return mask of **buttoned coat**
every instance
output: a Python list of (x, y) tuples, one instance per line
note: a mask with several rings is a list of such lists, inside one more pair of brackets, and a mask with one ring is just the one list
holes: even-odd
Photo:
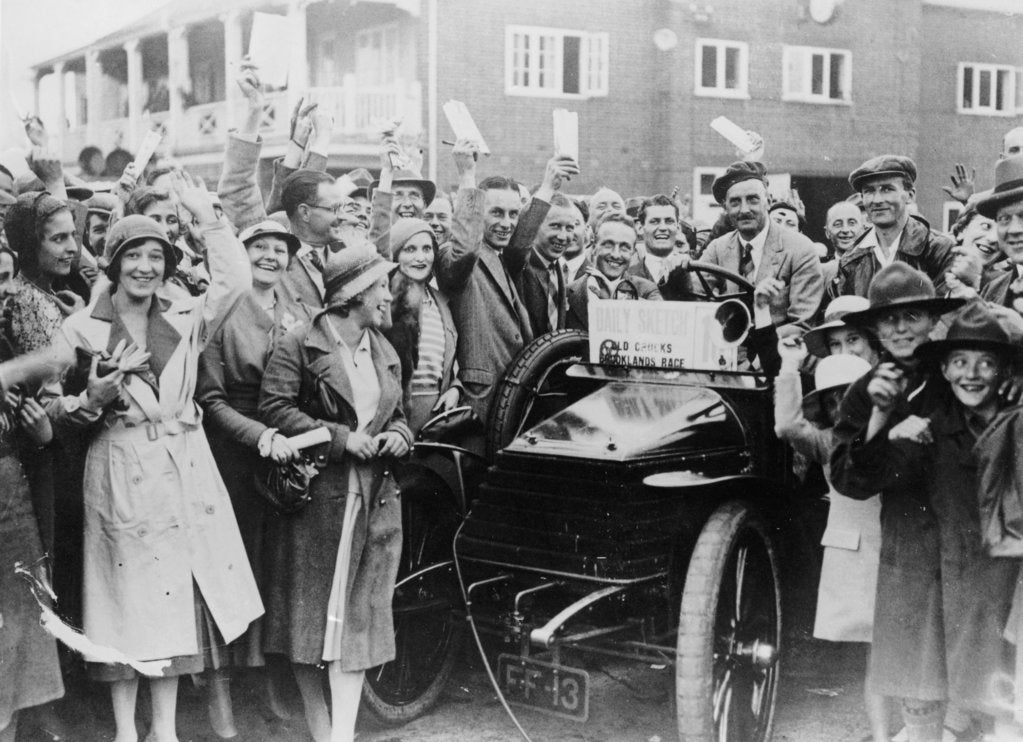
[[(592, 297), (588, 287), (589, 275), (583, 275), (569, 285), (567, 293), (568, 312), (566, 322), (566, 329), (573, 329), (588, 330), (588, 303)], [(643, 300), (662, 300), (661, 295), (656, 284), (638, 276), (625, 276), (625, 280), (629, 281), (637, 290), (637, 298)]]
[[(929, 499), (926, 483), (918, 474), (882, 482), (868, 469), (864, 469), (857, 453), (862, 447), (873, 404), (866, 390), (873, 373), (868, 373), (853, 383), (843, 399), (834, 433), (835, 439), (830, 458), (831, 485), (844, 496), (864, 500), (881, 493), (881, 539), (872, 649), (868, 668), (867, 685), (872, 693), (923, 700), (944, 700), (947, 692), (945, 669), (945, 634), (942, 619), (941, 545), (938, 523)], [(938, 380), (907, 372), (909, 394), (899, 399), (889, 421), (892, 426), (911, 414), (926, 415), (942, 395)], [(887, 438), (887, 428), (877, 436)]]
[[(954, 242), (951, 237), (931, 230), (929, 224), (921, 217), (910, 215), (901, 237), (893, 259), (902, 261), (927, 274), (933, 282), (938, 296), (943, 296), (946, 291), (944, 276), (951, 270)], [(880, 266), (873, 252), (873, 248), (859, 245), (869, 231), (863, 234), (852, 247), (839, 257), (836, 275), (828, 289), (831, 298), (850, 294), (867, 297), (870, 283)]]
[(1019, 570), (1019, 560), (988, 556), (982, 543), (978, 503), (979, 473), (974, 447), (977, 439), (966, 423), (963, 407), (949, 394), (921, 412), (930, 419), (933, 443), (924, 445), (906, 441), (890, 442), (886, 430), (867, 443), (854, 446), (851, 454), (861, 485), (870, 484), (888, 490), (904, 481), (922, 482), (938, 525), (940, 558), (940, 588), (943, 635), (943, 652), (949, 699), (962, 707), (988, 712), (996, 711), (990, 689), (997, 678), (1008, 677), (1011, 669), (1007, 663), (1003, 634)]
[[(770, 303), (772, 322), (778, 327), (791, 324), (808, 330), (820, 306), (824, 290), (823, 278), (819, 259), (811, 241), (804, 236), (784, 229), (768, 220), (767, 233), (759, 265), (755, 275), (747, 278), (755, 285), (770, 277), (779, 279), (785, 285), (779, 296)], [(740, 274), (741, 249), (738, 231), (732, 231), (708, 244), (700, 259), (701, 262), (711, 263)], [(668, 279), (669, 285), (676, 279), (677, 269)]]
[(218, 467), (229, 492), (244, 543), (259, 582), (260, 578), (260, 553), (265, 517), (265, 506), (254, 490), (254, 474), (262, 465), (258, 450), (258, 440), (268, 427), (258, 419), (259, 390), (272, 349), (283, 335), (309, 319), (308, 311), (304, 304), (288, 302), (278, 290), (272, 317), (259, 304), (250, 290), (240, 296), (219, 329), (215, 332), (201, 355), (196, 396), (205, 413), (204, 424)]
[(460, 189), (455, 200), (451, 240), (440, 249), (437, 262), (437, 279), (440, 289), (447, 297), (459, 336), (457, 351), (459, 374), (466, 392), (467, 401), (482, 420), (488, 420), (492, 400), (504, 372), (521, 349), (534, 338), (527, 311), (503, 264), (501, 255), (483, 242), (483, 214), (485, 193), (477, 189)]
[[(337, 344), (325, 322), (331, 321), (325, 312), (281, 338), (267, 366), (260, 394), (259, 410), (262, 421), (289, 436), (326, 426), (332, 438), (315, 452), (320, 472), (311, 482), (311, 502), (299, 512), (269, 520), (267, 538), (266, 606), (264, 651), (288, 656), (293, 663), (318, 664), (323, 659), (329, 601), (348, 496), (364, 498), (355, 526), (341, 649), (343, 671), (365, 670), (391, 660), (395, 652), (391, 603), (401, 550), (401, 507), (389, 460), (358, 461), (344, 449), (350, 432), (359, 428), (353, 393)], [(380, 398), (374, 418), (365, 432), (372, 436), (388, 430), (402, 435), (410, 445), (412, 436), (404, 420), (399, 358), (388, 342), (376, 330), (369, 330), (371, 354), (380, 386)]]
[[(251, 283), (248, 258), (226, 224), (204, 229), (213, 282), (205, 295), (171, 302), (154, 296), (149, 315), (146, 344), (150, 357), (151, 380), (131, 373), (124, 384), (123, 409), (108, 408), (103, 415), (86, 407), (85, 396), (59, 398), (47, 407), (58, 428), (63, 424), (96, 425), (84, 466), (84, 631), (91, 639), (141, 661), (199, 654), (193, 587), (194, 580), (224, 640), (236, 639), (264, 611), (226, 491), (201, 426), (201, 412), (194, 399), (199, 354), (233, 302)], [(110, 351), (123, 339), (132, 340), (106, 289), (92, 305), (66, 319), (61, 332), (69, 347), (93, 352)]]

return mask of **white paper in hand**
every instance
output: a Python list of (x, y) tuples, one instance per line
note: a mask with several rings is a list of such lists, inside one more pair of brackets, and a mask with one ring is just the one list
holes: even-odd
[(289, 52), (290, 27), (288, 17), (280, 15), (254, 12), (248, 54), (249, 59), (258, 69), (261, 82), (269, 88), (283, 88), (287, 85), (289, 66)]
[(559, 108), (553, 110), (554, 153), (558, 156), (566, 156), (578, 162), (579, 154), (578, 113)]
[(442, 107), (456, 139), (465, 139), (477, 143), (480, 154), (489, 155), (490, 151), (466, 106), (462, 101), (450, 100)]
[(134, 161), (135, 170), (139, 177), (142, 175), (143, 170), (155, 152), (161, 141), (162, 137), (156, 130), (148, 130), (140, 145)]
[(748, 135), (746, 131), (724, 116), (719, 116), (710, 122), (710, 127), (740, 150), (744, 152), (750, 152), (755, 148), (755, 144)]
[(329, 442), (331, 439), (331, 432), (325, 427), (321, 427), (287, 438), (289, 444), (296, 449), (301, 450), (313, 446)]

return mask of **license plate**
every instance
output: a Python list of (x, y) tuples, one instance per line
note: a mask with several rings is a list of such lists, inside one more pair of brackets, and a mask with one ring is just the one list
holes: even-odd
[(589, 677), (587, 671), (562, 665), (553, 664), (509, 654), (501, 654), (498, 659), (499, 680), (503, 694), (508, 702), (579, 721), (586, 721), (588, 717), (588, 699)]

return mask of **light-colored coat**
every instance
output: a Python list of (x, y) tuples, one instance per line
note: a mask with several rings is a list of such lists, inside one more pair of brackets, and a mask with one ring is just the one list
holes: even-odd
[[(780, 280), (785, 285), (779, 296), (771, 302), (772, 322), (779, 327), (793, 323), (808, 330), (820, 306), (825, 287), (820, 262), (812, 243), (805, 236), (788, 231), (768, 220), (767, 234), (756, 276), (746, 276), (755, 286), (768, 277)], [(714, 264), (740, 274), (739, 266), (741, 255), (738, 232), (733, 231), (711, 242), (701, 256), (700, 261)]]
[[(194, 399), (199, 354), (229, 304), (250, 285), (250, 272), (246, 255), (225, 224), (205, 230), (213, 280), (207, 295), (172, 302), (154, 297), (148, 320), (147, 347), (158, 392), (139, 374), (130, 374), (124, 386), (123, 409), (108, 408), (105, 414), (86, 408), (85, 396), (61, 398), (50, 410), (59, 423), (100, 425), (90, 445), (85, 466), (84, 630), (91, 639), (140, 660), (198, 654), (193, 582), (197, 585), (224, 640), (236, 639), (264, 611), (225, 489), (201, 426), (201, 413)], [(95, 352), (109, 350), (129, 335), (106, 291), (91, 306), (67, 319), (61, 331), (69, 346)]]
[(447, 296), (458, 333), (457, 357), (460, 377), (466, 392), (467, 401), (482, 420), (487, 420), (492, 400), (505, 371), (519, 352), (533, 337), (527, 311), (497, 252), (483, 243), (483, 214), (485, 193), (477, 189), (460, 189), (455, 200), (451, 241), (441, 248), (437, 262), (437, 279), (440, 289)]

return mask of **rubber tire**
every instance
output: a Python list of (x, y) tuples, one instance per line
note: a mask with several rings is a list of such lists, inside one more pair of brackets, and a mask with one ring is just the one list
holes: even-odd
[(750, 533), (764, 545), (774, 590), (775, 648), (781, 650), (781, 597), (777, 555), (766, 525), (750, 506), (740, 501), (729, 501), (718, 507), (707, 521), (699, 536), (689, 563), (681, 605), (677, 644), (676, 679), (676, 712), (679, 738), (681, 742), (766, 742), (771, 739), (780, 673), (780, 661), (774, 664), (766, 722), (755, 739), (719, 739), (714, 714), (714, 654), (718, 606), (726, 567), (740, 538)]
[(589, 351), (588, 333), (580, 330), (562, 330), (541, 336), (525, 346), (507, 370), (500, 383), (487, 428), (487, 446), (486, 453), (488, 460), (493, 461), (496, 453), (513, 440), (518, 430), (524, 414), (531, 400), (533, 388), (553, 364), (566, 361), (577, 362), (587, 360)]
[[(453, 536), (461, 519), (454, 498), (441, 478), (430, 472), (418, 482), (424, 491), (417, 502), (413, 493), (402, 490), (403, 524), (403, 551), (399, 568), (398, 581), (427, 566), (450, 559)], [(432, 666), (433, 675), (430, 681), (414, 700), (400, 704), (392, 703), (377, 692), (372, 679), (375, 668), (368, 670), (362, 688), (362, 703), (378, 722), (385, 726), (400, 726), (422, 716), (436, 704), (444, 689), (462, 649), (464, 634), (461, 622), (453, 618), (453, 625), (448, 644), (439, 662)], [(395, 622), (397, 656), (392, 662), (400, 661), (400, 653), (421, 643), (398, 635), (402, 626), (397, 618)], [(426, 512), (437, 516), (429, 532), (421, 533), (415, 530), (415, 525), (423, 525), (429, 518)], [(457, 582), (451, 582), (451, 596), (460, 604)]]

